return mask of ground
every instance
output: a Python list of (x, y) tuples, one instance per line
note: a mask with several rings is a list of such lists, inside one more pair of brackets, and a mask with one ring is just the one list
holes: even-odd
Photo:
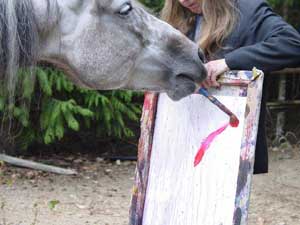
[[(131, 191), (134, 179), (135, 162), (111, 162), (105, 161), (101, 158), (92, 159), (85, 155), (57, 156), (50, 157), (53, 163), (66, 167), (71, 165), (79, 171), (79, 176), (62, 176), (2, 165), (0, 171), (0, 225), (83, 225), (87, 224), (94, 225), (127, 225)], [(266, 175), (255, 175), (253, 181), (249, 221), (249, 225), (300, 225), (300, 152), (294, 149), (287, 152), (271, 151), (271, 158), (270, 173)]]

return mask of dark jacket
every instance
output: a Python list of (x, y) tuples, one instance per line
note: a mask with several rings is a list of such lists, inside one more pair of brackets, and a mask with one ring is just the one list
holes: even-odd
[(224, 44), (227, 48), (221, 50), (216, 54), (216, 58), (224, 58), (228, 66), (231, 70), (251, 70), (254, 66), (266, 72), (278, 70), (288, 67), (295, 67), (300, 66), (300, 34), (290, 25), (285, 22), (281, 17), (274, 13), (267, 3), (262, 0), (239, 0), (240, 19), (231, 35), (227, 39)]

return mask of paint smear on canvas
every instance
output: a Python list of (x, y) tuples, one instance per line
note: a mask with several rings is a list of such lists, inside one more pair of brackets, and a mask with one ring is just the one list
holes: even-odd
[(205, 153), (209, 148), (211, 144), (214, 140), (217, 137), (223, 132), (224, 132), (229, 125), (232, 127), (238, 127), (239, 123), (239, 121), (236, 117), (233, 119), (231, 118), (229, 123), (227, 123), (215, 131), (210, 134), (203, 140), (201, 145), (194, 159), (194, 167), (196, 167), (201, 161)]

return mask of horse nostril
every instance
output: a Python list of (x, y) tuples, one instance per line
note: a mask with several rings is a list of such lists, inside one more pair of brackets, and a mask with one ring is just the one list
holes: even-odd
[(206, 59), (205, 61), (205, 57), (203, 51), (200, 49), (198, 49), (198, 55), (201, 61), (205, 63)]

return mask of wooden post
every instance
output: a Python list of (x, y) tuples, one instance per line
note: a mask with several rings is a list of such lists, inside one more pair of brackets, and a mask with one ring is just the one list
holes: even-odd
[(221, 81), (224, 85), (220, 91), (213, 91), (216, 96), (240, 118), (240, 125), (237, 129), (229, 128), (219, 137), (214, 142), (198, 167), (193, 168), (193, 159), (203, 138), (211, 132), (228, 121), (228, 117), (206, 99), (199, 95), (190, 96), (178, 102), (173, 102), (164, 94), (160, 94), (159, 98), (155, 95), (146, 95), (142, 123), (142, 127), (136, 176), (136, 181), (133, 191), (132, 203), (130, 213), (130, 225), (177, 225), (181, 224), (192, 225), (237, 225), (246, 224), (249, 201), (250, 187), (254, 161), (254, 155), (262, 90), (263, 74), (259, 72), (240, 71), (226, 73)]
[[(278, 112), (276, 120), (276, 140), (279, 140), (282, 136), (284, 133), (285, 117), (285, 113), (284, 111), (282, 112)], [(284, 76), (280, 76), (279, 79), (279, 84), (278, 97), (278, 101), (285, 101), (286, 99), (286, 77)]]
[[(277, 114), (276, 127), (276, 138), (274, 138), (278, 141), (278, 145), (280, 139), (284, 133), (285, 117), (285, 112), (283, 111), (284, 112), (280, 112)], [(281, 101), (285, 101), (286, 99), (286, 76), (281, 76), (279, 77), (278, 92), (278, 100)], [(283, 5), (283, 16), (287, 21), (289, 10), (289, 1), (285, 1)]]
[(139, 142), (138, 151), (138, 158), (136, 170), (135, 184), (133, 188), (132, 198), (131, 203), (129, 223), (132, 225), (137, 225), (142, 224), (142, 220), (144, 207), (146, 190), (147, 186), (151, 155), (152, 148), (153, 134), (154, 129), (156, 112), (158, 96), (157, 94), (150, 93), (146, 93), (145, 97), (142, 117), (141, 120), (141, 134)]

